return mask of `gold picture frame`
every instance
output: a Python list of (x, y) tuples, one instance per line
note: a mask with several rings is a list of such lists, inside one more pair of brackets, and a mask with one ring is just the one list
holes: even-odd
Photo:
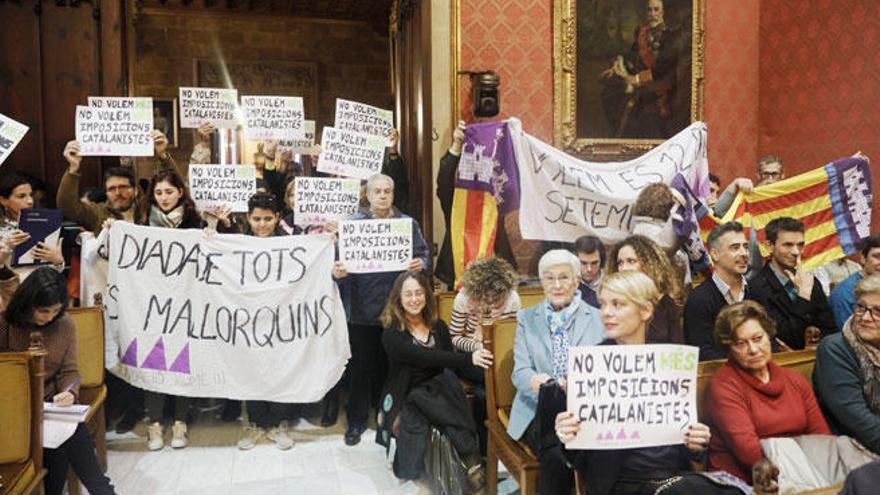
[[(607, 31), (599, 33), (612, 37), (612, 22), (595, 22), (603, 10), (619, 13), (624, 5), (647, 4), (647, 0), (630, 0), (624, 3), (617, 0), (554, 0), (553, 25), (554, 139), (555, 146), (569, 153), (588, 160), (601, 161), (628, 159), (642, 154), (672, 136), (626, 136), (622, 131), (631, 122), (628, 118), (630, 113), (624, 113), (616, 132), (610, 131), (615, 121), (604, 115), (597, 116), (597, 110), (602, 111), (604, 107), (589, 106), (583, 103), (596, 100), (595, 93), (602, 93), (599, 71), (594, 79), (587, 79), (582, 71), (583, 84), (578, 84), (578, 62), (585, 67), (590, 63), (595, 67), (597, 56), (590, 59), (587, 52), (578, 58), (578, 48), (585, 45), (578, 42), (578, 35), (584, 25), (593, 27), (593, 33), (600, 32), (598, 26), (604, 26)], [(679, 17), (690, 14), (691, 19), (689, 36), (690, 46), (690, 102), (687, 106), (678, 95), (676, 122), (683, 123), (679, 128), (670, 124), (674, 134), (693, 122), (702, 120), (704, 91), (705, 13), (705, 0), (665, 0), (665, 3), (678, 8)], [(598, 131), (600, 124), (588, 129), (587, 122), (594, 122), (600, 118), (606, 119), (604, 132)], [(634, 50), (639, 30), (631, 32), (626, 33)], [(624, 38), (622, 23), (618, 21), (614, 35), (619, 39)], [(589, 5), (593, 12), (578, 12), (578, 4), (584, 6)], [(686, 47), (682, 41), (678, 46), (687, 62)], [(689, 105), (690, 115), (686, 122), (683, 113)], [(608, 99), (602, 95), (598, 100), (603, 106)], [(688, 2), (692, 10), (688, 12), (681, 12)], [(632, 26), (632, 13), (628, 12), (628, 24)], [(578, 113), (579, 100), (584, 107), (582, 113)], [(578, 18), (592, 14), (593, 19)], [(681, 76), (683, 69), (678, 69), (677, 76)], [(587, 87), (594, 82), (597, 88)], [(588, 92), (592, 100), (584, 97)]]

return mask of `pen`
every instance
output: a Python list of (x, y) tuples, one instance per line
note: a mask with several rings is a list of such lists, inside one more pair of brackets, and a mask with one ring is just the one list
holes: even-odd
[(77, 375), (76, 379), (62, 391), (62, 393), (69, 392), (70, 392), (72, 388), (76, 386), (80, 381), (80, 377), (81, 376)]

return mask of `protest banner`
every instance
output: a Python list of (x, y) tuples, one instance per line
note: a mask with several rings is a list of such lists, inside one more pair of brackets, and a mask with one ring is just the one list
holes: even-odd
[(219, 128), (235, 129), (239, 124), (236, 118), (237, 94), (237, 89), (209, 88), (179, 87), (180, 113), (180, 128), (197, 128), (204, 124), (210, 123)]
[(396, 219), (371, 219), (339, 222), (339, 259), (345, 263), (348, 273), (370, 273), (406, 270), (413, 256), (412, 218), (398, 218)]
[(297, 226), (321, 225), (330, 220), (342, 220), (352, 217), (358, 210), (360, 195), (360, 181), (356, 179), (344, 179), (309, 177), (296, 177), (294, 188), (294, 221)]
[(18, 144), (23, 137), (27, 132), (29, 128), (22, 124), (0, 113), (0, 166), (8, 158), (12, 151)]
[(337, 98), (334, 126), (336, 129), (366, 134), (383, 138), (386, 145), (390, 145), (389, 137), (394, 126), (393, 117), (393, 112), (376, 107), (361, 103)]
[(195, 203), (198, 210), (207, 211), (219, 206), (228, 205), (235, 212), (248, 212), (247, 203), (250, 197), (256, 193), (256, 171), (254, 165), (202, 165), (190, 164), (188, 177), (191, 196)]
[(93, 97), (88, 100), (93, 106), (77, 106), (75, 120), (75, 136), (80, 145), (80, 156), (152, 156), (154, 152), (154, 143), (151, 134), (153, 127), (152, 98), (103, 98)]
[(336, 285), (331, 276), (334, 259), (333, 238), (328, 234), (260, 238), (234, 234), (206, 236), (201, 230), (156, 228), (116, 222), (110, 232), (107, 313), (116, 321), (108, 338), (115, 341), (119, 351), (118, 362), (110, 371), (138, 388), (175, 395), (298, 403), (319, 401), (340, 379), (350, 355), (345, 314)]
[(587, 449), (604, 450), (683, 444), (684, 434), (690, 424), (697, 422), (696, 398), (698, 357), (698, 347), (669, 344), (650, 345), (621, 345), (574, 347), (569, 349), (567, 380), (567, 408), (581, 423), (577, 437), (565, 445), (569, 449)]
[(283, 140), (279, 141), (278, 149), (282, 152), (289, 151), (293, 154), (310, 155), (314, 152), (315, 144), (315, 121), (311, 120), (304, 120), (304, 137), (300, 138), (295, 138), (291, 140)]
[(241, 96), (241, 105), (244, 118), (244, 128), (245, 138), (251, 140), (289, 140), (305, 137), (303, 99), (299, 97), (267, 96)]
[(317, 171), (331, 174), (357, 178), (366, 180), (377, 173), (381, 172), (384, 156), (385, 144), (383, 138), (326, 127), (324, 127), (322, 134), (321, 150), (319, 155)]

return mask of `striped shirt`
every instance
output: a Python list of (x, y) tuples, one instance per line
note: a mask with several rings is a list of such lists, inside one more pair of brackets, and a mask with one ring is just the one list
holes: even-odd
[[(468, 296), (461, 290), (456, 296), (454, 300), (449, 328), (453, 346), (458, 350), (466, 352), (473, 352), (482, 348), (482, 331), (480, 315), (471, 313)], [(492, 320), (515, 317), (517, 312), (521, 307), (520, 297), (516, 291), (512, 290), (499, 315), (493, 315)], [(490, 322), (487, 318), (486, 323)]]

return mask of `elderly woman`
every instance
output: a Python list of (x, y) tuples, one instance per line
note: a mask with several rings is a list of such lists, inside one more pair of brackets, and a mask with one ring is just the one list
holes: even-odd
[(809, 383), (797, 372), (778, 366), (771, 361), (771, 343), (775, 335), (775, 323), (760, 304), (748, 300), (725, 307), (717, 316), (714, 334), (716, 346), (727, 354), (729, 360), (713, 375), (707, 397), (708, 412), (716, 431), (709, 448), (709, 469), (726, 471), (751, 483), (752, 466), (764, 456), (759, 440), (767, 438), (830, 433)]
[(820, 404), (835, 431), (855, 438), (875, 453), (880, 454), (880, 275), (872, 275), (862, 279), (855, 287), (856, 304), (852, 315), (846, 322), (841, 333), (837, 333), (822, 339), (817, 352), (813, 378)]
[[(684, 432), (682, 444), (617, 450), (589, 450), (569, 451), (568, 456), (591, 495), (654, 493), (659, 486), (675, 483), (678, 475), (692, 470), (690, 462), (705, 451), (711, 437), (708, 426), (695, 422)], [(659, 295), (653, 281), (641, 272), (619, 272), (607, 276), (600, 287), (599, 299), (601, 307), (601, 316), (607, 337), (600, 345), (634, 345), (645, 344), (648, 324), (652, 317), (654, 305)], [(556, 431), (559, 440), (565, 444), (576, 437), (580, 424), (571, 412), (560, 412), (556, 418)]]
[(606, 273), (611, 274), (621, 271), (638, 271), (646, 274), (653, 282), (659, 293), (659, 298), (654, 305), (653, 315), (647, 331), (647, 343), (684, 343), (684, 333), (680, 322), (679, 308), (683, 306), (684, 298), (680, 280), (675, 273), (675, 269), (659, 245), (650, 239), (640, 235), (632, 235), (614, 246), (608, 259)]
[(542, 419), (536, 415), (539, 391), (542, 385), (553, 386), (552, 382), (563, 384), (566, 377), (569, 347), (597, 344), (605, 337), (597, 309), (583, 302), (577, 289), (581, 264), (576, 256), (565, 250), (550, 250), (539, 260), (539, 275), (546, 299), (541, 303), (518, 313), (514, 352), (514, 366), (512, 378), (516, 391), (507, 432), (515, 440), (524, 440), (537, 455), (541, 465), (541, 471), (539, 492), (543, 494), (569, 493), (573, 475), (566, 466), (557, 443), (549, 446), (540, 433)]

